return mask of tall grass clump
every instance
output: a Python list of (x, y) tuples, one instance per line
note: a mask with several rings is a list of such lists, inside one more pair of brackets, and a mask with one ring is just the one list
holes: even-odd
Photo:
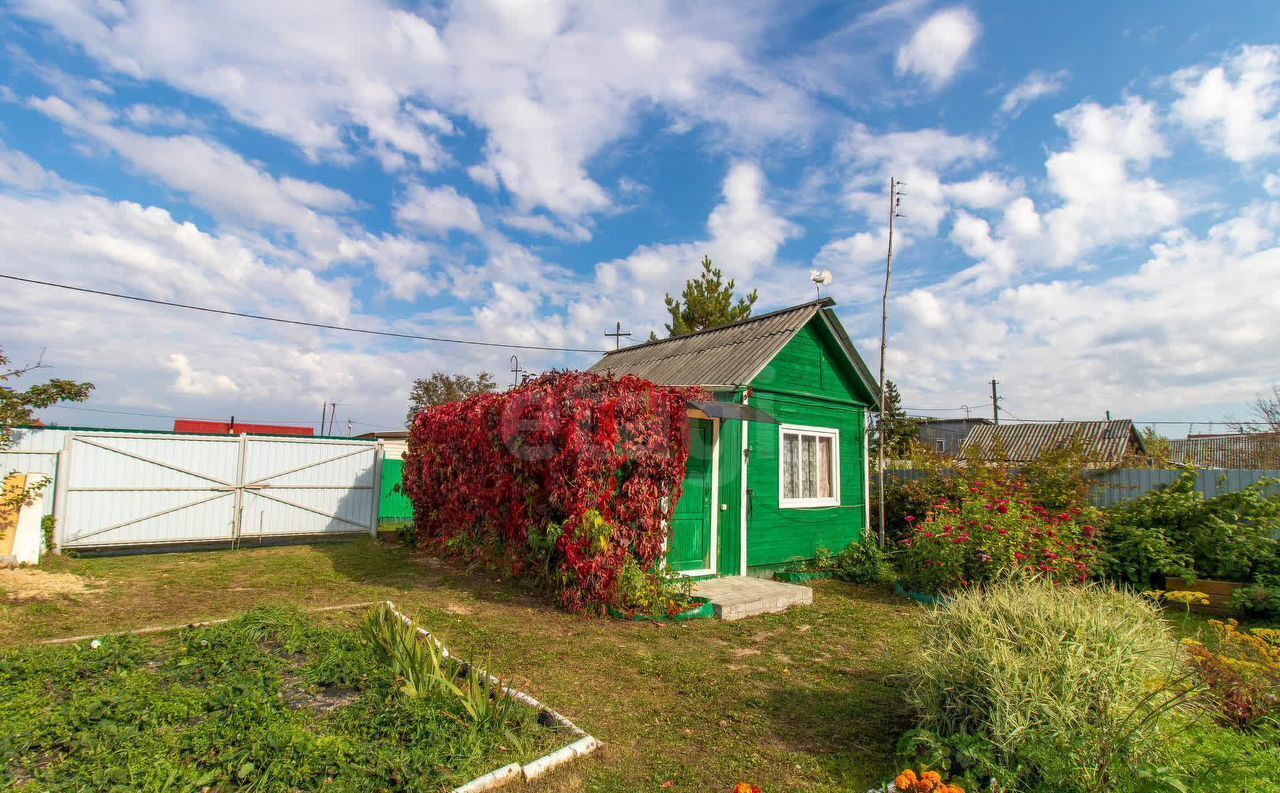
[(921, 727), (905, 736), (902, 749), (914, 759), (966, 779), (966, 789), (985, 788), (994, 781), (999, 789), (1085, 793), (1161, 789), (1163, 781), (1178, 777), (1177, 760), (1168, 740), (1187, 725), (1191, 686), (1178, 649), (1154, 607), (1138, 598), (1102, 587), (1061, 587), (1034, 581), (1012, 581), (960, 593), (931, 614), (928, 628), (907, 673), (907, 700), (919, 711)]

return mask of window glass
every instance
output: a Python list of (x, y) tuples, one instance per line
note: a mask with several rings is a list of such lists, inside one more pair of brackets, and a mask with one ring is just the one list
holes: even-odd
[(833, 469), (832, 438), (828, 436), (819, 436), (818, 441), (817, 482), (817, 491), (816, 496), (820, 498), (830, 498), (833, 494), (832, 482), (833, 478)]
[(801, 498), (816, 498), (817, 460), (816, 448), (817, 442), (816, 435), (801, 435)]
[(784, 498), (799, 498), (799, 436), (795, 434), (784, 434), (784, 439), (782, 460), (783, 470), (783, 492)]

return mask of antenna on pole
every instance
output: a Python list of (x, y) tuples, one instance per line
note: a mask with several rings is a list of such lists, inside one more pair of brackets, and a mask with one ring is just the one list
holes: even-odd
[(878, 478), (879, 542), (882, 548), (886, 543), (885, 493), (884, 489), (885, 473), (885, 369), (886, 365), (888, 302), (892, 273), (894, 220), (904, 216), (899, 212), (904, 183), (891, 176), (889, 184), (888, 239), (884, 288), (882, 303), (882, 319), (879, 373), (879, 407), (877, 423), (878, 443)]
[(811, 270), (810, 277), (811, 282), (814, 283), (818, 298), (821, 299), (821, 290), (822, 286), (831, 284), (833, 279), (830, 270), (825, 270), (821, 271), (815, 270)]
[[(513, 373), (512, 388), (519, 386), (528, 375), (528, 370), (523, 369), (519, 364), (517, 356), (513, 355), (509, 359), (510, 370)], [(520, 377), (523, 372), (525, 378)]]
[(621, 331), (621, 322), (615, 322), (615, 332), (606, 332), (603, 334), (607, 337), (613, 337), (615, 340), (615, 350), (620, 349), (620, 340), (623, 336), (628, 337), (632, 335), (630, 331), (624, 332)]

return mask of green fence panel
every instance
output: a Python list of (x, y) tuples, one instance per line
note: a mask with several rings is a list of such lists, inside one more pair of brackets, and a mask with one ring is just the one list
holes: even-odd
[(382, 470), (379, 509), (379, 524), (402, 524), (413, 521), (413, 510), (411, 502), (402, 490), (404, 460), (384, 459)]

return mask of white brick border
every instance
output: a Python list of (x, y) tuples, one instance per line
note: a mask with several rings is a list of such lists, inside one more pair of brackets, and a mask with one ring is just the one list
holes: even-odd
[[(538, 758), (524, 765), (513, 763), (478, 777), (465, 784), (454, 789), (452, 793), (478, 793), (502, 787), (518, 779), (528, 783), (580, 757), (585, 757), (602, 747), (602, 743), (581, 729), (565, 716), (546, 706), (525, 692), (502, 685), (501, 680), (482, 669), (472, 666), (471, 673), (483, 674), (491, 683), (501, 686), (504, 693), (527, 706), (544, 713), (558, 725), (567, 729), (575, 738), (573, 742)], [(397, 609), (393, 601), (387, 600), (385, 604), (403, 623), (413, 628), (422, 636), (435, 643), (445, 657), (449, 655), (448, 649), (428, 631), (414, 624), (412, 620)]]

